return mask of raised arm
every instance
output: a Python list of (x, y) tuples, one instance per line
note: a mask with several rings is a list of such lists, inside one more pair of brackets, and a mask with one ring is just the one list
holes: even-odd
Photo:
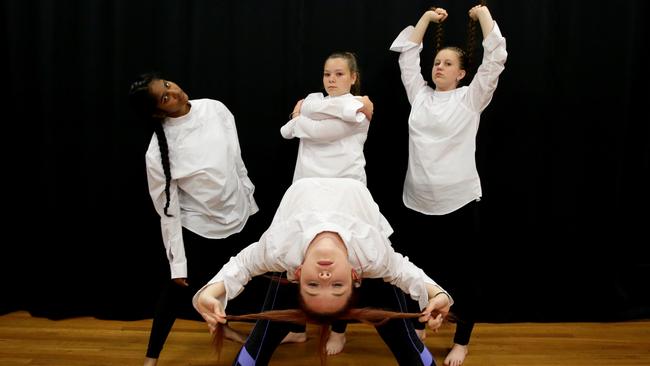
[(416, 25), (412, 33), (408, 39), (412, 42), (418, 44), (422, 43), (424, 35), (430, 23), (434, 22), (437, 23), (442, 23), (448, 16), (446, 10), (442, 8), (434, 8), (424, 13)]
[(492, 17), (487, 7), (478, 5), (472, 8), (469, 13), (470, 18), (476, 21), (479, 21), (484, 39), (482, 43), (483, 47), (483, 56), (480, 64), (472, 81), (469, 86), (468, 92), (465, 97), (465, 102), (471, 110), (480, 112), (484, 110), (490, 102), (497, 86), (499, 77), (505, 68), (505, 63), (507, 59), (506, 40), (501, 34), (499, 27)]
[(415, 27), (411, 26), (406, 27), (397, 37), (390, 46), (390, 50), (396, 52), (400, 52), (399, 63), (401, 73), (401, 77), (407, 96), (409, 103), (413, 104), (418, 94), (428, 88), (427, 83), (421, 74), (420, 61), (420, 53), (423, 48), (422, 41), (430, 22), (443, 22), (447, 17), (447, 11), (441, 8), (437, 8), (434, 10), (430, 10), (424, 13), (418, 22)]
[(482, 5), (476, 5), (469, 10), (469, 17), (475, 21), (479, 21), (483, 36), (484, 39), (487, 38), (488, 34), (493, 30), (494, 22), (492, 18), (488, 8)]

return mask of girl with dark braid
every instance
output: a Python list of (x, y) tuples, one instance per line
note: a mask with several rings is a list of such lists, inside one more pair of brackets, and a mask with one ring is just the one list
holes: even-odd
[[(394, 251), (389, 239), (392, 229), (363, 183), (353, 178), (302, 178), (291, 185), (283, 197), (270, 226), (256, 243), (251, 244), (230, 260), (193, 298), (194, 306), (207, 322), (212, 333), (216, 331), (227, 321), (225, 310), (229, 301), (238, 296), (253, 277), (269, 272), (285, 272), (288, 280), (297, 284), (293, 286), (279, 284), (269, 289), (263, 310), (301, 309), (302, 317), (290, 316), (288, 320), (300, 323), (310, 319), (321, 324), (321, 362), (326, 358), (324, 341), (328, 335), (329, 324), (334, 320), (347, 319), (370, 320), (351, 308), (356, 298), (364, 306), (402, 313), (406, 312), (405, 292), (418, 303), (419, 309), (416, 314), (380, 316), (374, 320), (387, 320), (376, 324), (376, 329), (401, 366), (435, 365), (432, 355), (415, 332), (411, 321), (404, 320), (414, 316), (433, 329), (438, 329), (453, 302), (448, 293), (404, 256)], [(233, 364), (251, 366), (267, 365), (274, 351), (291, 329), (291, 324), (272, 316), (257, 322)], [(364, 292), (361, 279), (372, 279), (373, 290)]]
[[(438, 48), (431, 73), (435, 89), (428, 86), (421, 74), (420, 65), (420, 55), (423, 37), (430, 23), (442, 23), (447, 19), (448, 13), (443, 8), (434, 8), (424, 13), (415, 27), (409, 26), (400, 33), (389, 49), (400, 53), (399, 60), (401, 76), (411, 108), (409, 119), (409, 162), (403, 192), (403, 201), (409, 212), (406, 221), (416, 229), (426, 227), (428, 232), (434, 233), (439, 243), (454, 243), (456, 252), (449, 255), (466, 259), (456, 262), (443, 255), (443, 260), (422, 266), (428, 273), (432, 273), (455, 292), (457, 301), (452, 311), (458, 320), (453, 347), (445, 361), (445, 365), (456, 366), (463, 364), (474, 323), (471, 308), (475, 291), (473, 283), (471, 263), (468, 252), (478, 241), (478, 202), (482, 195), (481, 186), (475, 160), (476, 137), (481, 114), (491, 101), (507, 58), (506, 41), (485, 5), (476, 5), (469, 10), (470, 22), (479, 22), (483, 37), (483, 59), (468, 87), (460, 85), (468, 76), (468, 60), (465, 51), (455, 47)], [(422, 247), (403, 248), (404, 253), (418, 253), (422, 251)]]
[[(151, 123), (155, 131), (145, 156), (150, 196), (160, 217), (162, 237), (170, 268), (171, 279), (163, 290), (156, 308), (144, 365), (156, 365), (160, 353), (176, 318), (178, 309), (184, 297), (189, 299), (196, 289), (214, 275), (205, 262), (206, 257), (224, 263), (241, 248), (236, 234), (242, 231), (249, 217), (259, 210), (253, 196), (254, 188), (242, 159), (234, 118), (230, 111), (219, 101), (208, 99), (189, 100), (187, 94), (175, 83), (153, 74), (145, 74), (131, 85), (129, 96), (132, 106), (142, 119)], [(234, 340), (244, 341), (236, 332), (227, 329), (227, 337)]]

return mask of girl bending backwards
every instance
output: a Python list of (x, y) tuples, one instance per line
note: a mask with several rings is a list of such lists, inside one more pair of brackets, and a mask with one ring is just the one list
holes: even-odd
[[(380, 211), (366, 187), (359, 181), (347, 178), (303, 178), (293, 183), (284, 196), (270, 226), (257, 242), (250, 245), (229, 261), (193, 298), (193, 304), (214, 332), (228, 321), (225, 310), (229, 301), (240, 294), (246, 284), (252, 277), (269, 272), (286, 272), (288, 281), (296, 283), (298, 287), (276, 284), (268, 291), (263, 310), (301, 308), (285, 312), (255, 315), (266, 320), (258, 320), (249, 337), (237, 356), (234, 365), (267, 365), (274, 351), (291, 329), (287, 320), (298, 322), (313, 321), (321, 324), (321, 363), (325, 357), (325, 344), (330, 322), (337, 319), (358, 319), (372, 322), (400, 365), (436, 365), (433, 357), (414, 331), (413, 323), (402, 318), (415, 317), (433, 329), (438, 329), (452, 304), (452, 299), (441, 287), (405, 257), (394, 251), (388, 238), (393, 230)], [(376, 314), (371, 310), (352, 309), (356, 293), (360, 304), (402, 313), (407, 309), (404, 293), (408, 293), (423, 311), (415, 314)], [(381, 287), (364, 292), (361, 279), (381, 279)], [(297, 290), (297, 296), (291, 296), (292, 289)]]
[[(241, 248), (237, 233), (242, 231), (250, 216), (259, 211), (253, 196), (254, 188), (242, 159), (233, 115), (221, 102), (210, 99), (199, 99), (189, 100), (188, 95), (175, 83), (153, 74), (144, 74), (130, 86), (129, 98), (135, 112), (146, 122), (151, 124), (155, 132), (152, 137), (146, 155), (146, 169), (150, 195), (160, 219), (163, 242), (169, 262), (171, 278), (164, 287), (155, 310), (145, 361), (146, 366), (156, 365), (164, 344), (176, 318), (184, 298), (188, 301), (198, 288), (214, 275), (203, 258), (220, 256), (224, 262)], [(227, 337), (243, 342), (243, 338), (230, 329)]]
[[(431, 73), (435, 89), (428, 86), (421, 74), (420, 65), (420, 55), (423, 37), (430, 23), (440, 23), (446, 20), (447, 12), (441, 8), (434, 8), (424, 13), (415, 27), (409, 26), (401, 32), (390, 47), (392, 51), (400, 52), (399, 61), (401, 76), (411, 108), (409, 119), (409, 159), (403, 194), (404, 205), (409, 208), (406, 221), (417, 227), (426, 227), (428, 232), (436, 232), (436, 237), (454, 242), (459, 256), (464, 256), (479, 239), (477, 234), (479, 218), (477, 205), (482, 193), (475, 160), (476, 137), (481, 113), (490, 103), (507, 58), (506, 41), (486, 6), (478, 5), (469, 10), (470, 24), (480, 23), (483, 39), (483, 59), (468, 87), (460, 84), (467, 78), (469, 57), (464, 51), (456, 47), (438, 48)], [(450, 287), (456, 295), (457, 305), (452, 309), (457, 321), (454, 345), (445, 361), (446, 365), (457, 366), (463, 363), (474, 323), (471, 309), (474, 292), (471, 265), (465, 261), (466, 267), (445, 268), (445, 263), (434, 263), (429, 267), (425, 262), (424, 269), (429, 273), (435, 273), (440, 282), (449, 278)], [(422, 250), (421, 243), (416, 247), (403, 249), (408, 253), (411, 248), (414, 253)]]

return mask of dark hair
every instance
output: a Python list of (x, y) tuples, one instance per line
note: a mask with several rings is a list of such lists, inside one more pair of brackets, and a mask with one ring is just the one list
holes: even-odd
[(168, 209), (170, 204), (170, 186), (171, 176), (168, 145), (163, 127), (164, 117), (159, 117), (157, 106), (157, 100), (150, 92), (150, 85), (153, 81), (161, 79), (156, 73), (151, 72), (140, 75), (138, 79), (132, 83), (128, 94), (131, 107), (138, 116), (152, 125), (157, 138), (161, 156), (161, 161), (165, 177), (165, 187), (166, 203), (164, 207), (164, 214), (169, 217), (173, 216), (168, 213)]
[[(467, 74), (473, 74), (475, 70), (474, 69), (474, 64), (475, 50), (477, 41), (483, 37), (478, 37), (478, 33), (482, 31), (477, 26), (477, 22), (470, 18), (468, 23), (467, 32), (467, 39), (466, 52), (467, 54), (464, 61), (466, 65)], [(480, 0), (479, 5), (483, 6), (487, 6), (487, 0)]]
[(355, 83), (351, 87), (351, 94), (356, 95), (360, 95), (361, 89), (361, 76), (355, 54), (350, 52), (334, 52), (328, 56), (325, 62), (330, 59), (339, 58), (346, 60), (350, 72), (356, 74), (356, 79)]

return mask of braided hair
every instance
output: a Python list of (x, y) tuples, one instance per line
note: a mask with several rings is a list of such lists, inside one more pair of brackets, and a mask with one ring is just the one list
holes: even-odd
[[(467, 30), (467, 38), (466, 53), (465, 60), (461, 60), (461, 64), (466, 62), (466, 70), (468, 74), (473, 74), (475, 65), (474, 64), (475, 51), (477, 42), (478, 39), (482, 39), (477, 35), (480, 30), (477, 26), (477, 21), (475, 21), (470, 18), (468, 23)], [(486, 0), (480, 0), (480, 5), (484, 6), (488, 5)]]
[(168, 209), (170, 204), (170, 189), (171, 175), (169, 155), (169, 149), (163, 127), (164, 118), (159, 115), (157, 107), (157, 100), (150, 92), (150, 84), (154, 81), (161, 79), (156, 73), (146, 73), (141, 75), (136, 81), (131, 84), (129, 92), (129, 100), (132, 108), (140, 118), (148, 122), (152, 126), (157, 138), (160, 151), (162, 165), (165, 178), (165, 188), (166, 202), (164, 208), (164, 214), (169, 217), (173, 216), (168, 213)]

